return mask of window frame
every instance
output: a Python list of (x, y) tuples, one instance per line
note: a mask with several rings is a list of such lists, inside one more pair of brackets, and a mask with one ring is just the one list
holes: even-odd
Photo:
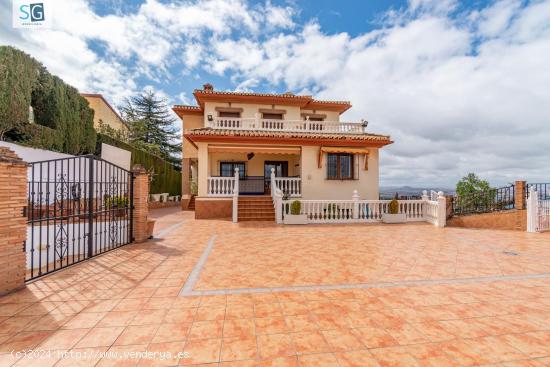
[[(242, 179), (247, 177), (247, 167), (246, 162), (242, 161), (220, 161), (219, 164), (219, 173), (220, 177), (233, 177), (234, 175), (234, 170), (236, 165), (244, 167), (244, 169), (239, 169), (239, 178)], [(222, 167), (224, 165), (232, 165), (231, 169), (232, 175), (230, 176), (223, 176), (222, 173), (223, 172)]]
[(218, 117), (223, 118), (241, 118), (241, 112), (233, 111), (218, 111)]
[[(326, 177), (327, 180), (337, 180), (341, 181), (348, 180), (355, 180), (355, 155), (350, 153), (327, 153), (327, 157)], [(342, 170), (341, 172), (342, 164), (342, 157), (349, 157), (349, 169), (350, 175), (342, 178)], [(336, 156), (336, 177), (331, 177), (329, 172), (329, 168), (330, 156)]]

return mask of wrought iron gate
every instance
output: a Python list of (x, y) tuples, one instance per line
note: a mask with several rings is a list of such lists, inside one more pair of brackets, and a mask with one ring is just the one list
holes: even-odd
[(42, 161), (30, 163), (28, 170), (28, 204), (26, 211), (28, 222), (25, 250), (27, 258), (27, 271), (26, 280), (31, 280), (132, 242), (133, 202), (133, 177), (131, 172), (104, 160), (90, 155)]

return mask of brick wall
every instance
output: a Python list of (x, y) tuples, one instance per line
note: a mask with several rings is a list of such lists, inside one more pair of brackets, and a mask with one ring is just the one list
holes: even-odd
[(26, 256), (24, 250), (24, 243), (26, 236), (27, 219), (23, 214), (24, 208), (27, 204), (27, 164), (20, 159), (15, 153), (7, 148), (0, 147), (0, 295), (13, 291), (24, 286), (26, 266)]
[(227, 199), (196, 197), (195, 202), (195, 218), (198, 219), (232, 218), (232, 198)]
[(135, 242), (145, 242), (148, 238), (147, 222), (149, 207), (148, 199), (149, 197), (149, 176), (144, 168), (140, 165), (136, 165), (131, 169), (134, 176), (134, 185), (133, 190), (134, 196), (133, 203), (134, 201), (133, 224), (133, 235)]
[(489, 213), (459, 216), (451, 217), (453, 218), (447, 220), (447, 226), (454, 227), (474, 228), (493, 229), (515, 230), (526, 231), (526, 225), (527, 221), (526, 210), (507, 210), (509, 211), (504, 211)]

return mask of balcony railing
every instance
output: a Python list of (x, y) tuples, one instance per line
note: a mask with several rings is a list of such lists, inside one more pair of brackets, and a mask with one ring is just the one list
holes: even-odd
[(245, 130), (268, 131), (295, 132), (333, 133), (354, 134), (361, 134), (366, 133), (366, 126), (360, 123), (329, 121), (292, 120), (277, 120), (254, 118), (237, 118), (213, 117), (211, 121), (207, 121), (207, 127), (218, 129)]

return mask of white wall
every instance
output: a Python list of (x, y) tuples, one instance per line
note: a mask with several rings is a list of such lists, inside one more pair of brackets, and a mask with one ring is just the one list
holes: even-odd
[(13, 143), (2, 141), (0, 141), (0, 146), (9, 148), (13, 151), (22, 159), (26, 162), (32, 162), (64, 158), (73, 157), (73, 155), (66, 154), (47, 150), (27, 147)]
[(313, 146), (302, 146), (301, 166), (302, 172), (302, 198), (322, 200), (328, 199), (343, 200), (352, 198), (353, 191), (357, 190), (361, 199), (378, 200), (379, 194), (378, 149), (373, 148), (369, 148), (370, 151), (367, 171), (363, 170), (364, 164), (364, 154), (354, 156), (359, 157), (358, 172), (358, 180), (326, 180), (326, 154), (323, 158), (322, 167), (318, 168), (319, 147)]
[(108, 144), (102, 143), (101, 154), (101, 158), (127, 170), (130, 170), (131, 162), (131, 152)]

